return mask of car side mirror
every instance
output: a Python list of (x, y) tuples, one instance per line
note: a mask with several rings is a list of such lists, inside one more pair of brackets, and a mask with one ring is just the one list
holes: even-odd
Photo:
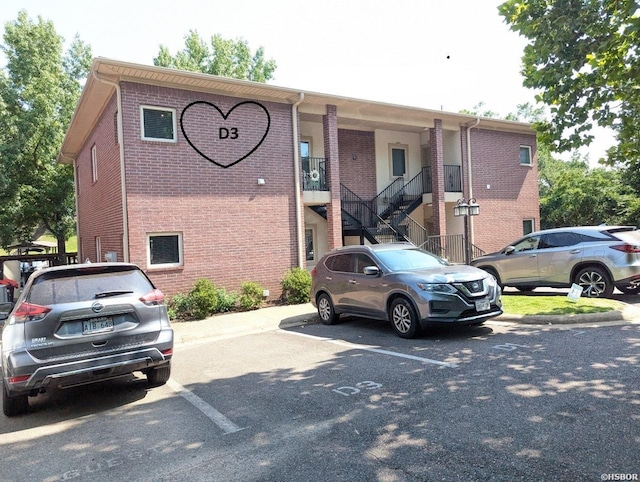
[(381, 273), (380, 272), (379, 268), (376, 266), (366, 266), (368, 267), (364, 267), (363, 271), (365, 275), (372, 276), (377, 276)]
[(503, 254), (508, 255), (509, 255), (515, 252), (516, 250), (517, 249), (513, 246), (508, 246), (503, 249)]

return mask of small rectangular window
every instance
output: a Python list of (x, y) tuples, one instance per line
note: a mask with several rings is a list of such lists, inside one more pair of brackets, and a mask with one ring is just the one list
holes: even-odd
[(314, 261), (315, 257), (314, 242), (314, 229), (305, 229), (305, 234), (306, 256), (306, 261)]
[(523, 235), (527, 235), (533, 232), (535, 228), (534, 225), (534, 220), (532, 219), (526, 219), (524, 220), (523, 221)]
[(148, 267), (172, 267), (183, 265), (182, 247), (182, 233), (161, 233), (156, 234), (148, 234)]
[(95, 183), (98, 179), (97, 160), (97, 156), (96, 145), (93, 145), (91, 149), (91, 162), (92, 178), (92, 182)]
[(531, 147), (529, 146), (520, 146), (520, 164), (523, 165), (532, 165), (531, 152)]
[(405, 175), (406, 171), (406, 148), (391, 148), (392, 172), (392, 177), (401, 177)]
[(142, 140), (150, 140), (166, 142), (176, 142), (176, 132), (175, 109), (157, 107), (141, 106), (141, 114)]

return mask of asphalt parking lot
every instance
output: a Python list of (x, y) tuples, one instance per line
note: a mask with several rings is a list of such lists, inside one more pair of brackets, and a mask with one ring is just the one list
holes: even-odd
[(231, 314), (206, 321), (213, 326), (205, 337), (196, 323), (179, 327), (172, 378), (166, 386), (148, 390), (143, 380), (135, 378), (39, 396), (29, 416), (1, 420), (0, 480), (305, 480), (316, 481), (531, 480), (603, 480), (611, 474), (637, 474), (640, 420), (637, 366), (640, 362), (640, 326), (634, 322), (591, 323), (553, 326), (490, 322), (486, 326), (433, 330), (414, 340), (399, 339), (386, 323), (352, 317), (335, 326), (323, 326), (304, 305), (283, 311), (271, 309), (250, 313), (244, 323), (233, 323)]

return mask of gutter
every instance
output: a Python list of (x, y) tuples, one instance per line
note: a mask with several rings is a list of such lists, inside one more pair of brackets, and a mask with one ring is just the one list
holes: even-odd
[(293, 141), (294, 157), (293, 155), (294, 167), (295, 205), (296, 221), (297, 252), (298, 260), (298, 266), (304, 269), (305, 253), (303, 248), (304, 244), (304, 234), (303, 217), (304, 213), (301, 201), (300, 162), (299, 157), (299, 140), (297, 107), (304, 101), (304, 93), (300, 92), (297, 100), (292, 106), (292, 119)]
[(129, 236), (128, 221), (127, 202), (125, 176), (124, 152), (122, 110), (122, 97), (119, 82), (110, 80), (100, 76), (94, 69), (92, 73), (95, 79), (101, 82), (112, 86), (115, 88), (117, 96), (117, 132), (119, 148), (121, 181), (121, 189), (123, 217), (123, 262), (129, 262)]

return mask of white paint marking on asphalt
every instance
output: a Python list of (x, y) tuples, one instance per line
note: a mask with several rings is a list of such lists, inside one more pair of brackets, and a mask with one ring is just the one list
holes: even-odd
[(299, 333), (291, 331), (279, 330), (279, 332), (294, 335), (310, 338), (320, 341), (324, 341), (347, 347), (397, 357), (427, 363), (454, 368), (458, 368), (457, 364), (445, 362), (407, 354), (389, 351), (377, 348), (371, 346), (351, 343), (342, 340), (338, 340), (324, 337), (320, 337), (303, 333)]
[(188, 401), (210, 419), (221, 429), (227, 434), (228, 434), (240, 431), (245, 429), (239, 427), (228, 419), (222, 414), (202, 399), (178, 383), (170, 379), (167, 383), (168, 386)]

